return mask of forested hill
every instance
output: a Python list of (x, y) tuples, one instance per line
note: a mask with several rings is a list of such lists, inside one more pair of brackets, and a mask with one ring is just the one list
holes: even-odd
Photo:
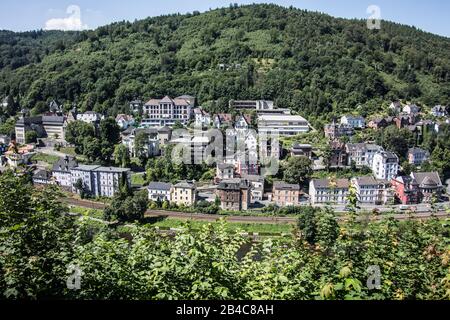
[(156, 17), (134, 22), (122, 22), (79, 33), (47, 32), (22, 33), (0, 32), (1, 69), (0, 74), (0, 98), (10, 93), (21, 107), (31, 108), (36, 114), (46, 107), (42, 103), (55, 98), (69, 107), (75, 101), (82, 110), (106, 111), (112, 115), (125, 108), (126, 102), (138, 95), (144, 99), (154, 96), (190, 94), (195, 95), (200, 103), (214, 109), (224, 110), (229, 99), (274, 99), (280, 107), (289, 107), (313, 118), (324, 119), (339, 113), (358, 110), (362, 115), (377, 112), (384, 101), (399, 98), (430, 106), (436, 104), (448, 104), (450, 95), (450, 39), (423, 32), (417, 29), (383, 21), (380, 30), (368, 30), (365, 21), (338, 19), (327, 15), (273, 5), (252, 5), (247, 6), (233, 6), (208, 12)]

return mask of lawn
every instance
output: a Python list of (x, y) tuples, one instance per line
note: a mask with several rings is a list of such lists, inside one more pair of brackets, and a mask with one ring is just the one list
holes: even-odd
[(76, 151), (75, 153), (75, 148), (71, 147), (61, 147), (59, 150), (59, 152), (75, 157), (77, 156)]
[[(233, 232), (240, 230), (250, 233), (254, 233), (270, 235), (280, 235), (283, 233), (290, 234), (293, 228), (292, 224), (268, 224), (246, 223), (238, 223), (228, 222), (226, 226), (228, 231)], [(205, 222), (192, 220), (183, 220), (171, 218), (168, 218), (161, 221), (154, 223), (153, 226), (163, 228), (161, 229), (179, 228), (183, 227), (186, 223), (186, 221), (190, 221), (189, 222), (194, 230), (199, 230), (202, 226), (210, 224), (210, 222)]]
[(139, 174), (133, 173), (131, 176), (131, 181), (132, 185), (137, 185), (142, 186), (145, 182), (143, 175), (144, 174)]
[(97, 219), (103, 219), (103, 211), (101, 210), (93, 209), (89, 209), (81, 207), (75, 206), (71, 206), (70, 208), (70, 212), (86, 216)]
[(41, 153), (38, 153), (34, 155), (31, 160), (34, 161), (39, 161), (47, 163), (51, 165), (54, 165), (59, 159), (59, 157), (51, 155), (49, 155)]

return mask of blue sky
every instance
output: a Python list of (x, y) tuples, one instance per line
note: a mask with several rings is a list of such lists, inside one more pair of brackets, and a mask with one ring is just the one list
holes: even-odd
[(367, 8), (371, 5), (377, 5), (381, 11), (381, 18), (387, 20), (415, 26), (426, 31), (450, 37), (450, 24), (447, 17), (450, 12), (450, 1), (442, 0), (306, 0), (268, 0), (264, 1), (252, 0), (248, 1), (199, 0), (92, 0), (0, 0), (0, 29), (22, 31), (40, 29), (80, 29), (93, 28), (116, 21), (127, 20), (131, 21), (147, 17), (179, 12), (206, 11), (212, 8), (227, 6), (231, 3), (247, 4), (254, 3), (265, 3), (269, 2), (287, 6), (293, 5), (294, 7), (327, 13), (333, 16), (348, 18), (368, 18)]

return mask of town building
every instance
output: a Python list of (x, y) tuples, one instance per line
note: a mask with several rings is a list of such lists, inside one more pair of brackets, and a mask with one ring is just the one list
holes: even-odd
[(212, 120), (211, 115), (202, 109), (202, 107), (194, 108), (195, 124), (198, 127), (209, 127), (211, 124)]
[(215, 181), (217, 183), (223, 180), (227, 180), (234, 179), (235, 177), (235, 167), (233, 164), (225, 163), (220, 163), (218, 164), (217, 164)]
[(33, 185), (45, 185), (54, 184), (54, 179), (53, 181), (51, 172), (45, 170), (39, 170), (35, 172), (32, 177)]
[(27, 132), (31, 131), (35, 131), (39, 138), (48, 138), (57, 140), (63, 142), (65, 139), (65, 128), (67, 124), (66, 118), (63, 116), (55, 116), (53, 115), (51, 116), (22, 117), (16, 122), (15, 129), (16, 139), (17, 143), (22, 144), (26, 143), (26, 136)]
[(318, 179), (316, 180), (311, 180), (309, 190), (310, 202), (312, 205), (319, 204), (346, 204), (349, 190), (350, 184), (349, 180), (345, 179)]
[(273, 101), (261, 100), (230, 100), (229, 105), (230, 109), (241, 110), (273, 110), (275, 109)]
[[(95, 165), (79, 165), (71, 169), (72, 188), (72, 192), (76, 193), (80, 193), (83, 191), (84, 193), (94, 197), (112, 197), (120, 191), (121, 186), (125, 185), (131, 186), (131, 170), (126, 168), (103, 167)], [(82, 190), (79, 189), (80, 186)]]
[(74, 157), (65, 156), (67, 157), (60, 158), (53, 166), (52, 171), (52, 175), (55, 183), (65, 189), (72, 190), (72, 177), (71, 170), (79, 165)]
[(394, 124), (394, 117), (392, 117), (388, 116), (390, 117), (380, 118), (376, 118), (370, 121), (368, 125), (369, 128), (376, 130), (382, 129)]
[(130, 127), (135, 125), (135, 120), (133, 116), (124, 114), (119, 114), (116, 118), (116, 122), (121, 130), (125, 130)]
[(231, 114), (222, 113), (214, 116), (213, 121), (213, 126), (217, 129), (233, 128), (233, 118)]
[(171, 126), (178, 122), (186, 126), (192, 117), (194, 105), (192, 98), (180, 97), (173, 99), (167, 96), (162, 99), (150, 99), (143, 107), (143, 116), (144, 118), (141, 123), (142, 126), (154, 127)]
[[(154, 128), (150, 128), (142, 129), (131, 128), (130, 130), (126, 131), (122, 134), (122, 143), (128, 148), (131, 157), (138, 157), (142, 151), (148, 157), (152, 157), (160, 155), (160, 143), (159, 134), (158, 130)], [(146, 139), (145, 144), (143, 145), (141, 150), (137, 150), (136, 145), (136, 138), (139, 135), (145, 135)]]
[(414, 104), (407, 104), (403, 109), (403, 113), (407, 114), (408, 115), (415, 115), (419, 114), (421, 108)]
[(364, 129), (366, 126), (366, 122), (364, 118), (365, 117), (359, 116), (344, 115), (341, 119), (340, 122), (343, 126), (344, 125), (348, 126), (354, 129)]
[(330, 142), (331, 155), (330, 156), (328, 166), (331, 168), (344, 168), (348, 166), (349, 160), (349, 156), (346, 149), (346, 144), (337, 140), (335, 140)]
[(265, 181), (264, 177), (257, 175), (244, 175), (242, 178), (246, 180), (250, 183), (251, 189), (251, 203), (253, 204), (257, 202), (259, 202), (263, 200), (264, 193), (264, 189)]
[(172, 184), (168, 183), (158, 182), (150, 182), (148, 186), (147, 187), (148, 193), (148, 197), (150, 201), (159, 202), (166, 202), (164, 201), (170, 202), (171, 198), (171, 194)]
[(291, 136), (303, 133), (309, 132), (310, 126), (307, 120), (300, 116), (294, 115), (259, 115), (258, 118), (258, 128), (260, 133), (268, 134), (272, 133), (274, 134), (278, 134), (281, 136)]
[(420, 192), (418, 184), (416, 180), (410, 176), (398, 176), (393, 178), (391, 182), (393, 189), (394, 189), (395, 197), (400, 203), (404, 205), (417, 204), (420, 202)]
[(436, 117), (448, 117), (449, 115), (449, 108), (446, 106), (436, 105), (438, 106), (433, 107), (431, 111), (432, 115)]
[(435, 200), (439, 200), (443, 191), (444, 191), (444, 187), (441, 181), (439, 174), (436, 172), (412, 172), (411, 176), (417, 183), (419, 189), (420, 195), (420, 202), (431, 203)]
[(195, 182), (191, 181), (182, 181), (172, 186), (170, 200), (171, 198), (171, 202), (179, 206), (184, 206), (188, 207), (192, 206), (196, 203), (197, 199), (197, 192)]
[(399, 158), (393, 152), (380, 151), (374, 155), (373, 160), (372, 171), (376, 179), (380, 179), (391, 180), (397, 175), (399, 168)]
[(346, 124), (338, 124), (334, 122), (333, 123), (325, 125), (324, 128), (325, 137), (326, 137), (331, 140), (333, 140), (337, 139), (341, 137), (349, 137), (353, 135), (354, 133), (354, 128)]
[(243, 133), (247, 132), (250, 128), (251, 124), (251, 116), (249, 115), (241, 115), (236, 117), (236, 120), (234, 125), (234, 129), (239, 133)]
[(251, 189), (248, 181), (241, 179), (235, 179), (231, 180), (225, 180), (221, 181), (217, 188), (217, 196), (220, 201), (222, 210), (239, 211), (244, 211), (249, 209), (251, 201), (251, 195), (250, 191)]
[(402, 105), (400, 101), (395, 101), (390, 104), (389, 109), (395, 114), (399, 114), (402, 110)]
[(295, 184), (290, 184), (280, 181), (278, 182), (274, 182), (273, 187), (272, 197), (272, 201), (279, 207), (290, 206), (298, 206), (300, 203), (300, 196), (301, 190), (299, 185)]
[(131, 101), (129, 107), (130, 107), (130, 111), (134, 113), (135, 114), (141, 114), (143, 111), (143, 104), (142, 100), (138, 99), (134, 99), (136, 100)]
[(95, 126), (97, 126), (101, 123), (99, 122), (104, 119), (104, 116), (99, 113), (92, 111), (87, 111), (83, 113), (76, 113), (76, 120), (91, 124)]
[(430, 155), (430, 153), (426, 150), (419, 148), (412, 148), (408, 150), (408, 160), (409, 164), (417, 166), (419, 166), (429, 159)]
[(346, 145), (346, 151), (348, 155), (348, 164), (350, 167), (353, 163), (359, 168), (366, 166), (367, 167), (372, 168), (373, 162), (374, 157), (376, 153), (383, 151), (382, 147), (377, 145), (365, 143), (361, 143), (351, 144), (350, 143)]
[(312, 158), (312, 145), (308, 144), (304, 144), (294, 143), (291, 149), (291, 156), (294, 157), (298, 157), (302, 156), (306, 157), (310, 159)]
[(363, 204), (385, 205), (388, 204), (393, 203), (394, 198), (394, 194), (393, 190), (389, 181), (385, 180), (378, 180), (372, 177), (366, 176), (368, 177), (359, 177), (351, 179), (351, 184), (355, 187), (358, 197), (358, 201)]

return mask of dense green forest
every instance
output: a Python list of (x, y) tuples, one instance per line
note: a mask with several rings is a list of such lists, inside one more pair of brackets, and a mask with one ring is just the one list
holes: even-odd
[(357, 111), (363, 115), (375, 113), (381, 109), (383, 104), (392, 99), (404, 99), (429, 106), (437, 104), (448, 105), (450, 93), (450, 39), (423, 32), (414, 28), (383, 21), (380, 30), (368, 30), (366, 21), (341, 19), (293, 8), (262, 4), (245, 6), (236, 5), (203, 13), (161, 16), (133, 22), (119, 22), (90, 31), (65, 33), (40, 31), (28, 33), (0, 32), (0, 96), (12, 95), (19, 107), (35, 108), (40, 103), (55, 99), (69, 107), (76, 102), (81, 110), (94, 110), (114, 114), (126, 108), (126, 102), (136, 97), (148, 98), (154, 96), (190, 94), (195, 95), (200, 103), (215, 111), (226, 109), (228, 99), (274, 99), (280, 107), (287, 107), (314, 119), (323, 120), (344, 112)]
[[(254, 244), (240, 232), (228, 233), (224, 222), (206, 225), (199, 231), (192, 230), (188, 225), (174, 237), (158, 233), (149, 225), (127, 223), (126, 230), (117, 226), (108, 226), (99, 222), (67, 215), (69, 209), (60, 203), (58, 191), (52, 186), (42, 190), (35, 189), (27, 181), (10, 173), (0, 174), (0, 299), (133, 299), (150, 300), (181, 299), (320, 299), (340, 300), (369, 299), (377, 300), (388, 299), (450, 299), (450, 274), (449, 227), (448, 222), (432, 219), (425, 222), (414, 220), (400, 222), (387, 218), (378, 223), (358, 222), (352, 218), (345, 225), (338, 225), (331, 210), (310, 210), (302, 216), (292, 238), (283, 240), (269, 239)], [(79, 290), (72, 290), (73, 279), (75, 269), (80, 277)], [(379, 269), (379, 282), (375, 281), (370, 271)]]

